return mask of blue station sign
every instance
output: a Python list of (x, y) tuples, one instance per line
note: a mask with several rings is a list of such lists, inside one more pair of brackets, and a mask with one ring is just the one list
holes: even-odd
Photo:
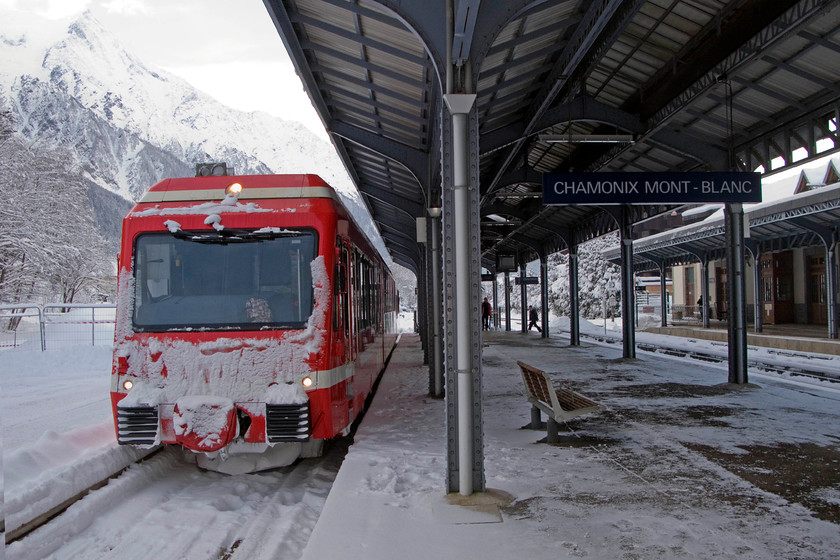
[(548, 173), (543, 175), (543, 202), (547, 205), (568, 205), (583, 204), (602, 205), (625, 204), (674, 204), (697, 203), (752, 203), (761, 202), (761, 182), (759, 173), (743, 172), (595, 172), (591, 173)]

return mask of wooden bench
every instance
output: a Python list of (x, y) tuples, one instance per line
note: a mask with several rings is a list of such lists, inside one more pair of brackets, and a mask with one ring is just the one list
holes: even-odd
[[(527, 400), (532, 404), (531, 429), (540, 429), (545, 426), (547, 430), (547, 443), (559, 443), (558, 428), (558, 423), (583, 415), (602, 411), (605, 407), (586, 397), (567, 389), (555, 389), (549, 376), (546, 372), (522, 362), (518, 362), (526, 389)], [(544, 426), (541, 420), (540, 411), (545, 412), (549, 418)]]

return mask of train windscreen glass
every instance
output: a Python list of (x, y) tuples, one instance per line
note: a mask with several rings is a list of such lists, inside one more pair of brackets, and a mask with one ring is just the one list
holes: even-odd
[(252, 330), (302, 327), (310, 316), (313, 305), (313, 289), (310, 263), (316, 257), (317, 239), (313, 230), (285, 230), (271, 228), (257, 231), (187, 232), (145, 234), (136, 239), (134, 255), (135, 294), (133, 324), (137, 331), (206, 330)]

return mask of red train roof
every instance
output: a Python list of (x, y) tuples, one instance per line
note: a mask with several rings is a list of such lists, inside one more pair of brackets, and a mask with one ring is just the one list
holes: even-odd
[(150, 188), (138, 203), (154, 203), (224, 199), (226, 187), (234, 183), (242, 184), (242, 191), (238, 198), (243, 200), (247, 199), (286, 198), (330, 198), (337, 199), (334, 189), (320, 177), (314, 174), (289, 174), (285, 175), (244, 175), (195, 177), (164, 179)]

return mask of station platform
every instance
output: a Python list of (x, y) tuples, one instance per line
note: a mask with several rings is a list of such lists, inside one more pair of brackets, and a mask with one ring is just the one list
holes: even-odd
[[(563, 334), (542, 340), (536, 333), (490, 331), (483, 334), (483, 409), (486, 492), (460, 503), (445, 495), (446, 446), (444, 401), (428, 397), (428, 375), (417, 335), (403, 335), (367, 414), (362, 421), (305, 550), (303, 559), (343, 558), (363, 560), (569, 558), (618, 559), (660, 558), (821, 559), (840, 558), (840, 384), (753, 373), (747, 386), (727, 385), (727, 367), (654, 354), (624, 360), (620, 347), (590, 343), (572, 348)], [(523, 429), (530, 421), (530, 404), (525, 400), (517, 359), (549, 372), (556, 386), (563, 385), (605, 405), (606, 411), (562, 424), (559, 444), (545, 444), (545, 432)]]

